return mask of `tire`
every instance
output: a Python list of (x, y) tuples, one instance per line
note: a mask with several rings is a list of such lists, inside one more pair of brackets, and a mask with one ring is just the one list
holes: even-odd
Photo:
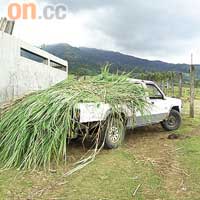
[(106, 127), (104, 129), (104, 135), (105, 143), (105, 147), (109, 149), (115, 149), (119, 147), (123, 142), (125, 137), (125, 127), (124, 122), (119, 119), (115, 118), (110, 118), (107, 120)]
[(171, 111), (167, 120), (165, 120), (162, 122), (161, 123), (162, 127), (167, 131), (172, 131), (176, 130), (180, 128), (181, 124), (182, 121), (181, 116), (179, 112), (175, 110), (171, 110)]

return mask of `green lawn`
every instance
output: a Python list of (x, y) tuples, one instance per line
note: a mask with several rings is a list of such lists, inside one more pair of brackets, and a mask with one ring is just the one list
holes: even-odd
[(189, 176), (185, 177), (184, 183), (186, 192), (185, 190), (185, 198), (183, 199), (191, 200), (189, 199), (198, 200), (200, 199), (200, 192), (199, 194), (200, 188), (200, 140), (200, 129), (197, 129), (190, 134), (191, 138), (188, 139), (183, 141), (179, 141), (178, 140), (177, 145), (180, 149), (179, 154), (179, 159), (180, 161), (184, 167), (188, 172)]
[[(200, 131), (198, 127), (200, 127), (200, 116), (190, 120), (185, 114), (181, 129), (175, 132), (184, 136), (183, 139), (173, 140), (167, 140), (168, 134), (159, 126), (155, 126), (139, 129), (132, 131), (128, 131), (124, 145), (119, 149), (110, 151), (104, 150), (99, 154), (94, 162), (79, 172), (69, 177), (62, 176), (68, 169), (68, 167), (61, 167), (57, 171), (47, 172), (22, 172), (15, 170), (1, 171), (0, 176), (0, 199), (4, 200), (17, 199), (44, 199), (48, 200), (52, 199), (67, 200), (129, 200), (133, 199), (140, 200), (147, 200), (164, 199), (168, 200), (186, 199), (191, 200), (200, 199)], [(70, 159), (73, 163), (84, 151), (81, 145), (72, 145), (70, 148)], [(184, 113), (188, 112), (186, 108)], [(184, 107), (188, 107), (187, 103)]]

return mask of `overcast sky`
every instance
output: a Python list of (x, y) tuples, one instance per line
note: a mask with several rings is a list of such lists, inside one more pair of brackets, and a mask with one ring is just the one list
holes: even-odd
[[(118, 51), (140, 57), (155, 60), (161, 60), (169, 62), (182, 63), (190, 63), (190, 54), (194, 53), (194, 63), (200, 63), (200, 0), (111, 0), (46, 0), (41, 4), (48, 3), (54, 4), (59, 3), (65, 3), (68, 7), (68, 17), (64, 20), (17, 20), (14, 35), (34, 45), (58, 43), (68, 43), (74, 46), (80, 46), (93, 47), (102, 49)], [(7, 0), (3, 0), (3, 6), (0, 10), (2, 14), (6, 13), (6, 9), (8, 2)], [(42, 7), (40, 2), (38, 1), (39, 6)]]

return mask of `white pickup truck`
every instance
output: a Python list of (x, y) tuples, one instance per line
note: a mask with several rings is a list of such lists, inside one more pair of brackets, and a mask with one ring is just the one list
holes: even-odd
[[(171, 131), (175, 130), (179, 128), (181, 124), (181, 113), (182, 103), (180, 99), (166, 97), (162, 90), (158, 86), (158, 85), (151, 81), (146, 81), (134, 79), (130, 79), (131, 84), (139, 84), (146, 89), (147, 93), (147, 100), (150, 104), (146, 117), (139, 112), (136, 111), (135, 113), (125, 108), (123, 113), (126, 119), (125, 124), (122, 124), (123, 128), (119, 128), (116, 124), (120, 124), (120, 121), (116, 122), (109, 126), (106, 130), (105, 140), (105, 144), (108, 148), (113, 149), (111, 148), (116, 148), (121, 145), (124, 139), (125, 133), (126, 128), (133, 128), (146, 126), (148, 125), (161, 123), (162, 127), (167, 131)], [(109, 104), (101, 104), (89, 103), (83, 103), (79, 105), (79, 122), (84, 125), (89, 124), (94, 124), (98, 122), (105, 122), (109, 116), (111, 111)]]

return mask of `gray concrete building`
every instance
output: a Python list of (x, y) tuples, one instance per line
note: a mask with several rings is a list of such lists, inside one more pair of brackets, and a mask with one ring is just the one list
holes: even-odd
[(44, 51), (16, 38), (9, 34), (2, 31), (0, 31), (0, 103), (1, 103), (14, 98), (15, 97), (23, 95), (32, 91), (34, 91), (48, 88), (48, 87), (57, 83), (67, 78), (68, 74), (68, 62), (52, 55)]

